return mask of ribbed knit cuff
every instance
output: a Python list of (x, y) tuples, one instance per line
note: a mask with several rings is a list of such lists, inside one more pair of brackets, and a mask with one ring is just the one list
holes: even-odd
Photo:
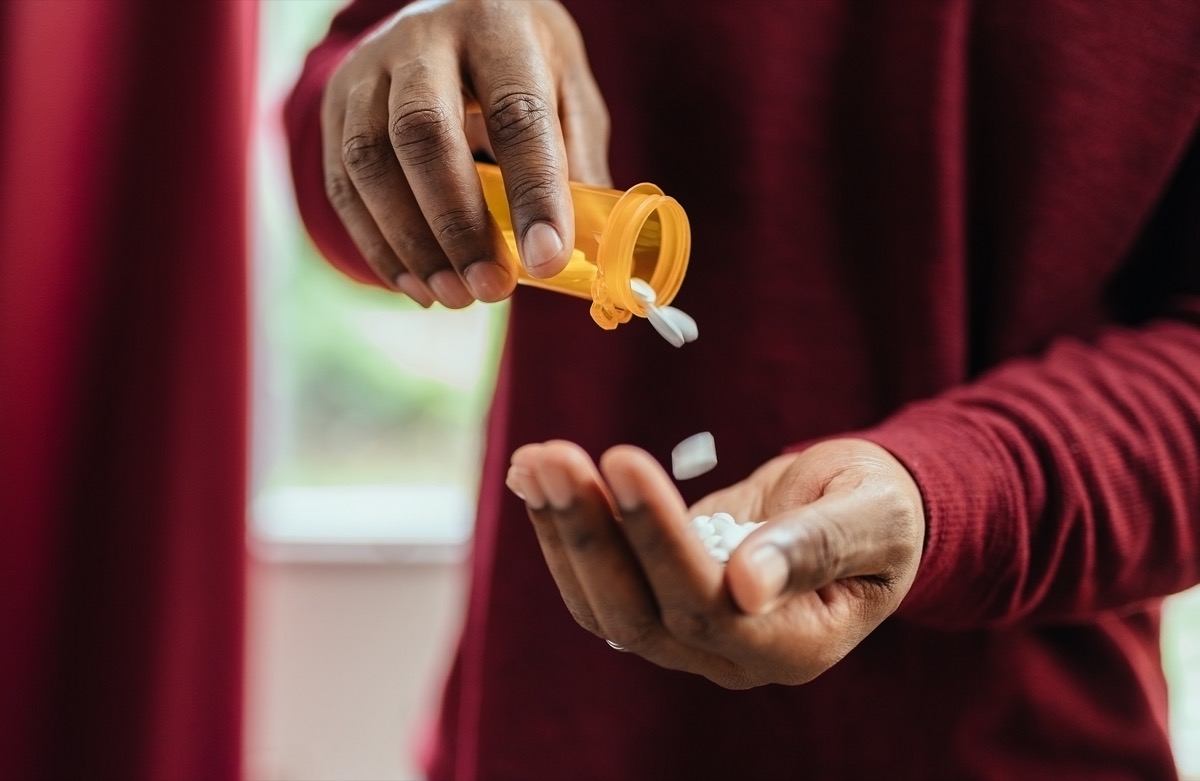
[[(1036, 484), (1016, 486), (1013, 477), (1020, 471), (996, 429), (983, 428), (950, 403), (943, 401), (912, 406), (876, 427), (853, 434), (884, 447), (904, 465), (918, 485), (923, 499), (926, 527), (924, 549), (915, 582), (897, 612), (899, 616), (944, 628), (975, 626), (990, 605), (994, 609), (1001, 596), (995, 593), (1014, 560), (1022, 555), (1016, 524), (993, 519), (1016, 519), (1020, 513), (1015, 501), (1028, 489), (1039, 490)], [(993, 419), (990, 424), (1006, 425)]]

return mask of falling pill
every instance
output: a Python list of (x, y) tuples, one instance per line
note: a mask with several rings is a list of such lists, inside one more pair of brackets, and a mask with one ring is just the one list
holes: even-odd
[(675, 307), (669, 306), (659, 308), (661, 315), (666, 316), (680, 332), (684, 341), (689, 342), (695, 341), (698, 337), (698, 327), (696, 321), (690, 315)]
[(676, 480), (684, 480), (693, 478), (708, 472), (717, 465), (717, 459), (715, 445), (715, 440), (711, 432), (705, 431), (688, 437), (674, 447), (671, 454), (672, 462), (672, 472)]
[(683, 332), (672, 318), (662, 313), (660, 308), (653, 306), (647, 306), (647, 318), (655, 329), (664, 339), (677, 348), (682, 346), (686, 342)]
[(657, 294), (653, 287), (642, 278), (632, 277), (630, 281), (630, 289), (645, 309), (647, 318), (658, 333), (667, 341), (677, 348), (698, 338), (698, 327), (694, 318), (676, 307), (656, 305)]

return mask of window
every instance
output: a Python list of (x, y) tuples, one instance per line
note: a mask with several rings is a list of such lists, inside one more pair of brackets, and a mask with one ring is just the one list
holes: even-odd
[(255, 316), (255, 495), (252, 541), (260, 555), (276, 558), (454, 557), (469, 534), (477, 487), (483, 420), (492, 386), (505, 306), (476, 303), (464, 310), (422, 309), (402, 296), (351, 281), (323, 262), (311, 244), (295, 210), (279, 111), (307, 50), (321, 38), (341, 0), (262, 3), (258, 121), (256, 125)]

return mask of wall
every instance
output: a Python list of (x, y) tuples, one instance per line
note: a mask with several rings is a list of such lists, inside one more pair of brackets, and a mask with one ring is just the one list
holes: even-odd
[(311, 563), (253, 558), (249, 573), (250, 601), (246, 754), (248, 781), (372, 781), (378, 779), (413, 781), (420, 778), (412, 744), (438, 689), (461, 618), (464, 583), (461, 563)]

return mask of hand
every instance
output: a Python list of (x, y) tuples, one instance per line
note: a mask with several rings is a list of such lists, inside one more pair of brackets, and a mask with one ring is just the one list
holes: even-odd
[[(630, 446), (617, 446), (604, 453), (598, 468), (581, 448), (564, 440), (525, 446), (514, 452), (507, 485), (525, 500), (547, 564), (572, 615), (583, 628), (661, 666), (700, 674), (725, 687), (739, 689), (770, 683), (797, 684), (809, 681), (836, 663), (898, 607), (914, 580), (924, 541), (923, 507), (919, 490), (906, 470), (885, 449), (861, 439), (835, 439), (769, 461), (744, 481), (710, 495), (689, 510), (668, 475), (648, 453)], [(740, 521), (767, 521), (738, 547), (725, 567), (711, 559), (688, 525), (693, 515), (726, 511)]]
[(523, 264), (532, 277), (551, 277), (565, 266), (574, 243), (573, 210), (567, 182), (571, 179), (610, 187), (607, 165), (608, 114), (589, 68), (577, 26), (558, 2), (425, 2), (409, 4), (364, 39), (337, 68), (325, 89), (321, 118), (327, 195), (367, 262), (388, 286), (427, 306), (436, 299), (449, 308), (462, 308), (474, 300), (495, 301), (511, 295), (515, 285), (514, 262), (486, 205), (472, 154), (487, 150), (502, 170)]

